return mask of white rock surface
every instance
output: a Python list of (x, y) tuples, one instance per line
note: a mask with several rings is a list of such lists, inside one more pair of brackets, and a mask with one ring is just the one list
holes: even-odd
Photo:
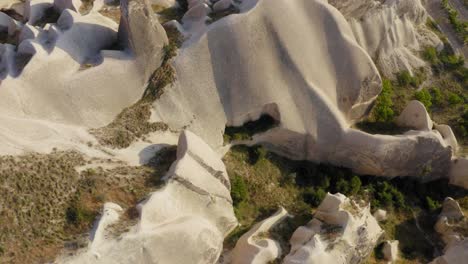
[(221, 252), (224, 238), (237, 224), (229, 194), (229, 183), (224, 166), (217, 154), (212, 150), (200, 139), (190, 132), (185, 131), (180, 135), (177, 154), (177, 159), (166, 176), (166, 182), (163, 188), (155, 192), (146, 200), (139, 205), (140, 217), (138, 224), (118, 238), (106, 238), (99, 227), (115, 217), (108, 211), (98, 224), (99, 236), (93, 236), (101, 242), (93, 240), (88, 249), (73, 256), (64, 256), (58, 259), (57, 263), (142, 263), (163, 263), (167, 264), (194, 263), (200, 264), (215, 263)]
[(466, 263), (468, 256), (468, 237), (456, 230), (466, 230), (467, 221), (458, 203), (454, 199), (447, 197), (444, 201), (442, 211), (434, 228), (440, 235), (444, 243), (445, 243), (444, 254), (434, 259), (430, 264), (459, 264)]
[(365, 207), (361, 207), (341, 194), (327, 194), (314, 215), (314, 219), (305, 226), (298, 228), (294, 233), (290, 241), (291, 245), (291, 251), (284, 260), (283, 264), (324, 263), (335, 263), (339, 264), (352, 263), (359, 263), (365, 260), (372, 251), (383, 232), (375, 219), (370, 212), (370, 206)]
[(414, 100), (409, 102), (398, 118), (396, 120), (397, 125), (423, 131), (432, 131), (433, 123), (424, 105), (420, 101)]
[[(353, 33), (345, 19), (337, 10), (323, 1), (250, 0), (242, 2), (240, 14), (227, 17), (209, 26), (206, 31), (194, 35), (185, 43), (174, 63), (178, 80), (153, 104), (154, 110), (153, 121), (163, 121), (173, 128), (189, 127), (217, 150), (223, 143), (222, 134), (225, 126), (238, 126), (265, 113), (271, 114), (280, 123), (277, 127), (254, 137), (255, 142), (266, 145), (269, 149), (293, 159), (305, 159), (320, 162), (326, 162), (351, 168), (360, 173), (385, 176), (422, 175), (429, 180), (448, 175), (451, 155), (440, 136), (429, 131), (397, 137), (367, 134), (348, 128), (363, 116), (380, 91), (380, 77), (370, 58), (356, 42)], [(428, 175), (424, 175), (429, 165), (432, 169)], [(284, 23), (283, 17), (289, 17), (288, 23)], [(265, 69), (253, 73), (250, 69)], [(296, 30), (305, 27), (309, 30)]]
[(278, 242), (268, 237), (268, 232), (286, 218), (288, 214), (284, 208), (280, 208), (274, 215), (254, 225), (248, 232), (241, 236), (237, 242), (235, 247), (231, 253), (232, 257), (231, 264), (262, 264), (271, 262), (281, 256), (281, 248)]
[(373, 215), (375, 219), (379, 222), (384, 221), (387, 219), (387, 211), (380, 209), (378, 209)]
[(330, 0), (329, 2), (340, 10), (348, 20), (358, 42), (370, 55), (374, 60), (383, 74), (388, 77), (393, 77), (395, 73), (404, 70), (411, 72), (420, 67), (426, 67), (427, 65), (420, 57), (418, 52), (422, 50), (427, 46), (433, 46), (440, 47), (443, 45), (440, 39), (431, 31), (425, 25), (428, 15), (420, 0), (392, 0), (388, 1), (366, 0)]
[(384, 258), (389, 263), (395, 263), (398, 259), (398, 248), (399, 242), (398, 240), (394, 240), (392, 241), (385, 241), (383, 246), (382, 251)]
[[(117, 32), (118, 26), (115, 22), (97, 12), (91, 12), (84, 16), (70, 9), (64, 9), (55, 25), (48, 24), (41, 29), (31, 26), (36, 22), (30, 21), (23, 27), (20, 44), (12, 49), (4, 45), (1, 61), (0, 76), (0, 142), (1, 146), (0, 154), (20, 154), (26, 151), (51, 151), (52, 147), (81, 148), (95, 139), (85, 132), (89, 128), (103, 127), (113, 120), (125, 107), (129, 106), (141, 98), (149, 75), (161, 64), (162, 48), (167, 42), (166, 34), (155, 18), (142, 16), (149, 8), (146, 1), (134, 1), (125, 9), (124, 22), (126, 31)], [(109, 50), (117, 44), (118, 35), (122, 38), (125, 34), (129, 38), (124, 42), (130, 44), (128, 50)], [(34, 11), (38, 3), (32, 1), (30, 11)], [(33, 16), (39, 18), (41, 14), (37, 14)]]
[(436, 130), (440, 133), (444, 140), (446, 144), (452, 148), (452, 152), (455, 154), (458, 152), (459, 148), (458, 142), (453, 131), (450, 126), (446, 125), (441, 125), (435, 124), (434, 126)]

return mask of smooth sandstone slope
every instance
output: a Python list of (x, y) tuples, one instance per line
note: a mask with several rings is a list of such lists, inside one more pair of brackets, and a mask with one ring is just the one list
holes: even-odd
[(370, 135), (350, 128), (357, 120), (363, 117), (381, 90), (380, 76), (369, 55), (359, 46), (345, 17), (325, 1), (244, 0), (240, 6), (240, 14), (230, 16), (207, 27), (205, 31), (199, 32), (186, 41), (174, 63), (178, 79), (153, 105), (154, 111), (153, 120), (165, 122), (172, 128), (188, 127), (199, 135), (214, 148), (222, 146), (224, 126), (238, 126), (248, 121), (258, 119), (261, 114), (268, 114), (279, 122), (279, 126), (255, 137), (256, 142), (264, 144), (272, 150), (294, 159), (304, 159), (349, 167), (360, 173), (387, 176), (421, 176), (428, 180), (448, 175), (451, 155), (439, 135), (430, 131), (418, 131), (409, 135), (395, 136)]
[(58, 259), (58, 263), (74, 263), (78, 264), (87, 263), (110, 263), (172, 264), (189, 263), (200, 264), (215, 263), (219, 257), (222, 250), (224, 237), (237, 226), (229, 191), (230, 185), (224, 165), (219, 157), (210, 147), (194, 134), (188, 131), (183, 131), (179, 139), (177, 157), (166, 176), (164, 187), (152, 193), (150, 197), (137, 206), (140, 214), (138, 223), (127, 232), (117, 237), (113, 233), (111, 225), (117, 222), (120, 213), (118, 205), (106, 204), (103, 215), (96, 225), (90, 237), (91, 242), (87, 248), (73, 256), (63, 256)]

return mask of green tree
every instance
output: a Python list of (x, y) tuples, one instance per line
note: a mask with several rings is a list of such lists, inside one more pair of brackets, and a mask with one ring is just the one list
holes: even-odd
[(376, 101), (376, 105), (375, 106), (373, 115), (375, 119), (375, 121), (380, 122), (390, 122), (393, 120), (394, 116), (394, 112), (392, 108), (393, 104), (392, 99), (393, 92), (393, 88), (390, 80), (384, 79), (383, 82), (383, 86), (381, 94), (379, 96)]

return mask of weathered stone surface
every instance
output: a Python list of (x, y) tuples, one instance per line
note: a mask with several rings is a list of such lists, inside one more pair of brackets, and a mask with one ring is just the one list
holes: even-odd
[(381, 221), (385, 221), (387, 218), (387, 211), (380, 209), (378, 209), (373, 215), (376, 220), (380, 222)]
[(390, 263), (395, 263), (398, 259), (398, 249), (399, 241), (397, 240), (393, 240), (395, 241), (385, 241), (383, 246), (382, 251), (384, 258), (384, 259)]
[(280, 208), (274, 215), (256, 224), (238, 240), (235, 247), (232, 252), (232, 264), (262, 264), (271, 262), (281, 256), (281, 248), (277, 241), (267, 237), (264, 237), (268, 232), (288, 216), (287, 212), (284, 208)]
[(442, 207), (442, 211), (439, 216), (444, 216), (452, 220), (459, 220), (463, 218), (464, 214), (460, 206), (457, 201), (450, 197), (447, 197), (444, 201)]
[(424, 105), (420, 101), (414, 100), (409, 102), (398, 118), (396, 120), (397, 125), (414, 129), (419, 130), (428, 131), (432, 130), (433, 123)]
[[(153, 121), (161, 121), (174, 128), (190, 127), (215, 149), (223, 145), (222, 132), (226, 126), (239, 126), (264, 114), (270, 114), (272, 108), (279, 126), (253, 137), (255, 142), (264, 145), (273, 151), (293, 159), (330, 163), (351, 168), (359, 173), (392, 177), (411, 175), (429, 180), (448, 176), (451, 154), (439, 136), (432, 132), (397, 136), (368, 135), (349, 127), (363, 117), (380, 91), (381, 81), (377, 70), (369, 57), (357, 43), (347, 21), (334, 8), (322, 1), (305, 1), (262, 0), (258, 1), (244, 1), (240, 7), (241, 13), (210, 25), (204, 32), (195, 34), (186, 43), (174, 63), (178, 80), (153, 105), (154, 110)], [(310, 30), (302, 32), (293, 29), (306, 25)], [(286, 24), (280, 17), (291, 17)], [(265, 69), (254, 73), (247, 69)], [(321, 61), (321, 67), (314, 65), (315, 61)], [(312, 49), (308, 43), (316, 43)]]
[(291, 245), (291, 251), (284, 260), (283, 264), (324, 263), (335, 263), (340, 264), (355, 263), (359, 263), (365, 260), (372, 251), (383, 232), (374, 217), (370, 214), (369, 207), (361, 207), (341, 194), (327, 195), (317, 210), (312, 221), (305, 226), (298, 228), (294, 233), (290, 241)]
[(450, 126), (446, 125), (441, 125), (435, 124), (435, 129), (440, 133), (443, 138), (445, 143), (452, 148), (453, 155), (454, 154), (456, 154), (459, 148), (458, 143), (458, 142), (453, 131)]
[(121, 0), (121, 19), (119, 29), (119, 40), (134, 53), (136, 61), (142, 71), (144, 72), (143, 77), (145, 81), (148, 81), (152, 73), (161, 65), (164, 55), (163, 47), (168, 43), (167, 35), (154, 13), (148, 0)]
[(445, 243), (444, 254), (434, 259), (430, 264), (459, 264), (466, 263), (468, 256), (468, 240), (465, 233), (461, 233), (461, 230), (466, 230), (468, 224), (458, 203), (454, 199), (447, 197), (444, 201), (442, 211), (434, 228), (439, 235), (441, 236), (444, 243)]
[(427, 67), (427, 64), (420, 57), (418, 53), (428, 46), (441, 48), (443, 45), (440, 39), (429, 29), (425, 25), (428, 15), (422, 4), (422, 0), (402, 0), (388, 1), (366, 0), (330, 0), (329, 3), (337, 7), (340, 11), (347, 19), (359, 44), (364, 48), (375, 61), (384, 75), (388, 77), (393, 77), (395, 73), (405, 70), (412, 72), (421, 67)]
[(459, 157), (453, 159), (451, 166), (449, 178), (450, 178), (450, 183), (454, 185), (455, 185), (468, 189), (468, 158)]
[(218, 12), (223, 11), (229, 8), (232, 4), (232, 0), (219, 0), (213, 4), (213, 10), (214, 12)]
[(165, 263), (169, 264), (188, 263), (206, 264), (215, 263), (221, 252), (224, 238), (237, 224), (229, 194), (229, 183), (224, 165), (218, 156), (200, 139), (190, 132), (184, 131), (180, 137), (176, 160), (165, 177), (166, 184), (160, 189), (152, 194), (149, 198), (138, 205), (140, 216), (138, 224), (130, 228), (130, 230), (119, 237), (105, 236), (105, 226), (116, 220), (115, 206), (106, 205), (104, 215), (98, 225), (88, 249), (71, 257), (63, 256), (56, 262), (61, 263), (110, 263)]

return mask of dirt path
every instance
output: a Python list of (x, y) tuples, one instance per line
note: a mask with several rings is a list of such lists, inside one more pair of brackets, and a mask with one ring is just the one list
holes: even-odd
[[(463, 43), (457, 35), (449, 21), (448, 16), (445, 10), (441, 6), (441, 0), (428, 0), (426, 4), (426, 9), (430, 15), (437, 23), (440, 27), (442, 31), (447, 37), (449, 42), (452, 46), (456, 52), (464, 56), (467, 61), (468, 59), (468, 46), (462, 44)], [(468, 11), (463, 6), (462, 0), (450, 0), (450, 2), (455, 8), (459, 8), (463, 9), (463, 13), (459, 11), (461, 19), (465, 19), (467, 15)], [(467, 63), (465, 61), (465, 66)]]

